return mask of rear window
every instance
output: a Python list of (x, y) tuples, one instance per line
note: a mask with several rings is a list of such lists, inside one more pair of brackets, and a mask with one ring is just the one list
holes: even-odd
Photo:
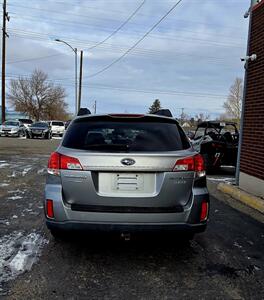
[(31, 124), (34, 122), (32, 120), (28, 119), (20, 119), (18, 120), (24, 124)]
[(44, 127), (42, 128), (48, 127), (48, 124), (47, 123), (43, 123), (39, 122), (40, 123), (35, 123), (30, 127)]
[(19, 122), (13, 121), (7, 121), (3, 123), (5, 124), (3, 125), (12, 126), (19, 126)]
[(56, 121), (52, 121), (51, 125), (52, 124), (54, 126), (64, 126), (64, 123), (62, 122)]
[(189, 148), (190, 145), (185, 135), (180, 127), (175, 122), (164, 122), (164, 119), (160, 119), (153, 121), (153, 118), (145, 118), (145, 120), (133, 119), (103, 120), (94, 121), (94, 117), (89, 119), (78, 119), (71, 124), (64, 138), (62, 145), (65, 147), (92, 151), (111, 152), (140, 152), (147, 151), (151, 152), (168, 151), (175, 151)]

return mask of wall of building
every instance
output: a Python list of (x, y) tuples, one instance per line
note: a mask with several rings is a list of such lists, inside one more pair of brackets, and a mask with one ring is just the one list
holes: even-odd
[(248, 64), (247, 88), (245, 102), (245, 111), (242, 142), (240, 168), (240, 187), (245, 190), (259, 195), (264, 197), (263, 188), (257, 188), (257, 185), (262, 184), (264, 187), (264, 1), (262, 1), (253, 8), (252, 15), (252, 20), (250, 42), (249, 47), (250, 51), (250, 55), (257, 54), (257, 60)]

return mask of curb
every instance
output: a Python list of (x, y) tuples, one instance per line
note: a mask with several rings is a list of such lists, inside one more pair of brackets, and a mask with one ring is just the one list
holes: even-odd
[(240, 189), (239, 187), (224, 183), (220, 183), (219, 185), (218, 183), (217, 189), (224, 193), (228, 194), (229, 195), (233, 198), (243, 203), (252, 208), (257, 210), (262, 213), (264, 213), (264, 199), (254, 196)]

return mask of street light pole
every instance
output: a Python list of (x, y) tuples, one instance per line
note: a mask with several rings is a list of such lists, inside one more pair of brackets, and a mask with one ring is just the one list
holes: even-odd
[(55, 39), (56, 42), (60, 42), (66, 44), (69, 48), (70, 46), (71, 50), (75, 53), (75, 115), (79, 114), (78, 113), (78, 91), (77, 74), (77, 64), (78, 66), (77, 57), (77, 48), (73, 48), (70, 44), (63, 40), (59, 39)]
[(6, 118), (5, 111), (5, 105), (6, 107), (5, 98), (5, 68), (6, 60), (5, 62), (6, 56), (6, 37), (8, 37), (8, 35), (6, 31), (6, 20), (9, 21), (9, 17), (10, 18), (6, 10), (6, 0), (4, 0), (3, 3), (3, 14), (2, 41), (2, 76), (1, 80), (2, 88), (2, 108), (1, 106), (2, 112), (1, 111), (2, 119), (2, 123), (4, 122)]

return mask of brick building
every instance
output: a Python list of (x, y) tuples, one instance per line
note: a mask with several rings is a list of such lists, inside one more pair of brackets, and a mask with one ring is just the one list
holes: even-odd
[(244, 120), (242, 136), (240, 167), (239, 180), (239, 186), (244, 190), (259, 196), (264, 197), (264, 0), (260, 1), (253, 1), (253, 5), (251, 9), (251, 23), (249, 35), (249, 55), (256, 54), (257, 58), (256, 61), (248, 62), (247, 73), (247, 77), (245, 97), (244, 108)]

